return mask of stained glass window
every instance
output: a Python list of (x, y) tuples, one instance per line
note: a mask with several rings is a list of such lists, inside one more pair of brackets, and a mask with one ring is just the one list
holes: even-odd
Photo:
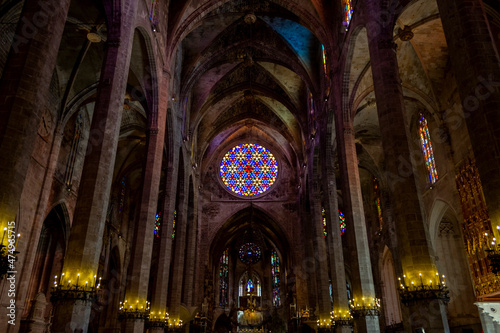
[(280, 291), (280, 260), (278, 255), (276, 251), (274, 249), (271, 254), (272, 279), (273, 296), (272, 300), (273, 302), (273, 306), (280, 306), (281, 304)]
[(158, 212), (155, 217), (155, 226), (154, 233), (155, 237), (159, 237), (160, 225), (161, 225), (162, 213), (160, 212)]
[(346, 229), (346, 223), (344, 214), (340, 211), (339, 212), (339, 221), (341, 233), (342, 236), (345, 233)]
[(237, 146), (231, 149), (224, 157), (221, 162), (220, 175), (225, 185), (232, 191), (237, 194), (244, 196), (252, 196), (264, 193), (272, 186), (275, 181), (278, 174), (278, 167), (276, 159), (268, 149), (257, 144), (248, 143)]
[(177, 214), (176, 210), (174, 210), (173, 224), (172, 235), (172, 239), (176, 238), (175, 237), (175, 229)]
[(243, 245), (242, 245), (239, 251), (239, 257), (241, 261), (247, 264), (253, 264), (257, 262), (261, 259), (261, 249), (256, 244), (252, 243), (247, 243)]
[(152, 0), (151, 8), (150, 13), (150, 19), (153, 25), (155, 26), (157, 23), (157, 12), (158, 0)]
[(326, 212), (324, 207), (321, 208), (322, 212), (322, 221), (324, 237), (327, 237), (326, 222)]
[(309, 94), (310, 102), (310, 113), (313, 117), (314, 115), (314, 101), (312, 93)]
[(254, 288), (254, 285), (252, 279), (248, 279), (246, 286), (246, 292), (249, 293), (253, 292)]
[(226, 249), (220, 258), (219, 273), (220, 280), (219, 291), (219, 302), (220, 306), (224, 306), (228, 304), (228, 281), (229, 283), (228, 274), (229, 271), (228, 266), (229, 261), (228, 254), (228, 249)]
[(328, 69), (327, 60), (326, 51), (324, 45), (321, 45), (322, 49), (322, 58), (323, 62), (324, 74), (325, 78), (328, 79)]
[(346, 31), (347, 30), (351, 21), (353, 12), (352, 1), (353, 0), (343, 0), (344, 6), (344, 18), (343, 23), (345, 27)]
[(375, 177), (373, 178), (373, 182), (374, 192), (375, 202), (379, 224), (380, 229), (382, 229), (383, 225), (383, 220), (381, 204), (380, 195), (380, 191), (378, 179)]
[(120, 197), (119, 208), (119, 212), (121, 213), (123, 211), (125, 198), (126, 186), (125, 178), (123, 178), (121, 184)]
[(436, 168), (435, 162), (431, 140), (426, 118), (424, 116), (421, 112), (420, 114), (419, 127), (420, 140), (421, 144), (421, 148), (424, 155), (427, 169), (429, 176), (430, 183), (433, 184), (438, 180), (438, 176)]

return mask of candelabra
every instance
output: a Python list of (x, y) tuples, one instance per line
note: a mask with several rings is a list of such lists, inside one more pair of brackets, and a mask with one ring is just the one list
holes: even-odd
[(440, 275), (436, 272), (436, 281), (430, 278), (428, 285), (424, 280), (421, 273), (419, 273), (419, 277), (420, 283), (415, 283), (413, 281), (408, 285), (406, 285), (406, 275), (403, 276), (404, 279), (398, 278), (400, 285), (399, 292), (402, 303), (406, 305), (422, 300), (428, 300), (437, 299), (441, 300), (445, 303), (449, 303), (449, 292), (446, 285), (445, 275)]
[(332, 323), (331, 318), (327, 318), (329, 319), (318, 319), (317, 322), (317, 326), (318, 332), (325, 333), (330, 332), (332, 327)]
[(352, 324), (353, 318), (350, 310), (346, 310), (344, 311), (340, 310), (336, 311), (334, 310), (330, 313), (331, 315), (331, 319), (334, 326), (352, 326)]
[(366, 298), (356, 299), (354, 298), (349, 301), (352, 317), (355, 318), (370, 316), (380, 316), (380, 299), (376, 298)]
[(76, 300), (94, 302), (97, 300), (98, 293), (100, 289), (100, 285), (101, 277), (98, 278), (94, 275), (93, 281), (89, 284), (88, 280), (84, 281), (84, 283), (80, 283), (80, 274), (77, 274), (76, 281), (74, 284), (69, 278), (65, 281), (65, 274), (64, 272), (58, 280), (58, 276), (54, 276), (54, 282), (53, 289), (51, 295), (51, 301), (56, 302), (66, 300)]
[(150, 312), (149, 317), (149, 319), (147, 323), (147, 327), (152, 328), (165, 328), (169, 327), (169, 322), (168, 324), (169, 319), (169, 315), (166, 311), (162, 313), (161, 311), (156, 313), (154, 312)]
[(128, 300), (123, 301), (125, 302), (120, 302), (119, 313), (119, 320), (132, 319), (138, 319), (145, 320), (149, 319), (150, 313), (150, 302), (146, 301), (144, 303), (140, 303), (138, 299), (135, 304), (127, 302)]
[(174, 320), (169, 320), (167, 328), (168, 331), (175, 332), (180, 332), (183, 326), (183, 321), (179, 319), (172, 319)]

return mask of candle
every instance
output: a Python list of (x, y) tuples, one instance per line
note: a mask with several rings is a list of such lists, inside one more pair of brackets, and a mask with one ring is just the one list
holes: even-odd
[(419, 274), (421, 282), (422, 287), (423, 285), (422, 275), (420, 272)]
[(0, 244), (4, 244), (3, 243), (6, 233), (7, 227), (3, 227), (5, 228), (2, 230), (4, 230), (1, 243)]
[(79, 278), (79, 274), (78, 272), (77, 277), (76, 287), (78, 287)]

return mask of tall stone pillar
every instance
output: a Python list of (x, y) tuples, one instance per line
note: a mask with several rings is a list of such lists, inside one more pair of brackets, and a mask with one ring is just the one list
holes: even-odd
[(320, 193), (320, 171), (319, 154), (314, 154), (320, 150), (314, 146), (310, 155), (310, 162), (309, 171), (310, 169), (309, 177), (310, 181), (309, 184), (310, 218), (312, 221), (307, 222), (312, 224), (313, 236), (313, 240), (315, 271), (313, 275), (316, 279), (317, 297), (317, 302), (318, 308), (316, 312), (319, 314), (319, 328), (322, 330), (326, 323), (329, 329), (331, 307), (329, 287), (328, 266), (327, 248), (321, 222), (322, 221)]
[[(153, 110), (150, 116), (150, 127), (147, 134), (147, 147), (145, 168), (143, 174), (143, 182), (139, 205), (139, 210), (135, 227), (134, 238), (134, 249), (131, 253), (131, 258), (129, 272), (132, 278), (127, 285), (125, 296), (127, 303), (135, 306), (137, 302), (146, 312), (147, 306), (147, 297), (149, 282), (153, 246), (155, 219), (155, 215), (157, 211), (159, 187), (160, 182), (165, 132), (166, 108), (165, 109)], [(137, 316), (128, 316), (124, 312), (125, 332), (144, 332), (144, 319)], [(162, 84), (169, 84), (163, 81)]]
[[(170, 276), (170, 268), (172, 256), (172, 250), (173, 240), (172, 236), (173, 230), (173, 226), (172, 222), (174, 217), (175, 201), (176, 196), (177, 168), (173, 168), (170, 161), (166, 172), (167, 178), (165, 192), (166, 193), (163, 204), (164, 218), (162, 228), (160, 232), (160, 241), (158, 263), (158, 267), (154, 281), (151, 304), (150, 322), (162, 319), (167, 311), (167, 304)], [(160, 322), (149, 329), (153, 332), (163, 332), (164, 327)]]
[[(91, 126), (88, 146), (79, 189), (79, 193), (63, 268), (64, 277), (59, 286), (68, 289), (74, 289), (77, 280), (81, 286), (87, 281), (89, 286), (94, 286), (102, 244), (102, 240), (111, 187), (122, 113), (123, 102), (130, 60), (134, 25), (137, 2), (130, 0), (123, 0), (128, 3), (122, 7), (127, 9), (114, 17), (121, 17), (122, 22), (110, 22), (113, 28), (108, 38)], [(89, 299), (83, 299), (76, 293), (59, 293), (55, 299), (55, 313), (52, 328), (52, 332), (87, 331), (90, 315), (92, 294), (88, 293)]]
[(7, 226), (7, 222), (15, 220), (29, 164), (36, 140), (38, 130), (42, 115), (47, 106), (50, 85), (65, 24), (70, 1), (66, 0), (59, 1), (53, 0), (42, 1), (38, 0), (25, 0), (23, 10), (1, 79), (0, 84), (0, 154), (3, 158), (0, 166), (0, 230)]
[[(500, 70), (498, 54), (492, 39), (482, 0), (437, 0), (438, 6), (447, 42), (452, 66), (462, 103), (465, 119), (481, 180), (491, 222), (494, 230), (500, 225), (500, 163), (500, 115), (498, 111), (500, 107)], [(497, 239), (500, 234), (496, 234)]]
[(326, 127), (322, 133), (329, 134), (322, 136), (322, 149), (321, 158), (323, 159), (322, 166), (323, 179), (327, 181), (323, 189), (327, 222), (326, 227), (327, 235), (326, 240), (326, 244), (330, 262), (330, 275), (333, 297), (333, 319), (335, 322), (335, 333), (347, 333), (351, 332), (345, 270), (343, 249), (341, 233), (338, 224), (338, 211), (337, 190), (334, 161), (334, 157), (332, 153), (332, 148), (326, 139), (332, 134), (333, 118), (325, 121)]
[[(408, 141), (404, 116), (405, 108), (396, 52), (396, 46), (393, 40), (392, 25), (381, 21), (377, 14), (381, 9), (381, 5), (378, 1), (366, 2), (366, 9), (368, 13), (373, 13), (367, 23), (367, 31), (371, 64), (384, 157), (386, 178), (390, 191), (390, 201), (393, 207), (398, 245), (403, 272), (406, 276), (404, 283), (414, 289), (421, 285), (430, 285), (429, 280), (434, 281), (434, 286), (441, 284), (436, 279), (437, 270), (431, 253), (432, 249), (427, 237), (428, 233), (423, 221), (413, 171), (411, 165), (410, 150)], [(444, 300), (437, 292), (431, 296), (415, 291), (413, 301), (403, 303), (407, 305), (403, 312), (405, 316), (405, 327), (409, 332), (419, 328), (424, 328), (426, 332), (449, 332)]]
[[(170, 323), (178, 322), (180, 314), (180, 308), (183, 289), (183, 282), (185, 277), (184, 272), (185, 261), (186, 259), (184, 255), (186, 246), (187, 220), (187, 202), (185, 194), (188, 187), (184, 178), (187, 173), (185, 170), (178, 170), (178, 176), (180, 179), (177, 190), (178, 200), (177, 217), (175, 229), (174, 256), (171, 265), (173, 265), (170, 278), (171, 280), (171, 293), (168, 298), (168, 305), (170, 317)], [(185, 163), (179, 163), (179, 168), (185, 168)]]
[[(365, 217), (361, 187), (355, 143), (355, 137), (353, 128), (348, 124), (338, 122), (338, 140), (341, 153), (340, 163), (343, 177), (344, 177), (343, 198), (346, 211), (347, 227), (353, 229), (347, 231), (345, 236), (355, 244), (355, 262), (353, 266), (356, 270), (353, 274), (353, 296), (356, 300), (355, 307), (358, 303), (361, 308), (373, 304), (373, 300), (376, 296), (373, 278), (368, 239), (367, 235)], [(360, 312), (353, 314), (355, 318), (355, 327), (358, 332), (379, 332), (379, 320), (377, 310), (369, 313)]]

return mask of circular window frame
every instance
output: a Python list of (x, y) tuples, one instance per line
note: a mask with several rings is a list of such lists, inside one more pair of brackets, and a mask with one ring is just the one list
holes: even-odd
[[(227, 145), (225, 149), (223, 149), (221, 154), (217, 160), (217, 168), (218, 180), (221, 186), (229, 193), (237, 198), (242, 199), (251, 200), (256, 198), (260, 198), (269, 194), (279, 181), (281, 177), (281, 168), (280, 166), (281, 162), (278, 157), (278, 155), (274, 153), (267, 147), (265, 145), (255, 141), (243, 141), (245, 142), (234, 143)], [(247, 196), (245, 195), (239, 194), (233, 191), (228, 187), (227, 187), (222, 178), (221, 171), (221, 165), (222, 161), (229, 151), (234, 148), (243, 144), (251, 144), (258, 145), (268, 150), (269, 152), (275, 159), (277, 167), (277, 175), (275, 180), (273, 184), (269, 186), (267, 190), (261, 193)]]

